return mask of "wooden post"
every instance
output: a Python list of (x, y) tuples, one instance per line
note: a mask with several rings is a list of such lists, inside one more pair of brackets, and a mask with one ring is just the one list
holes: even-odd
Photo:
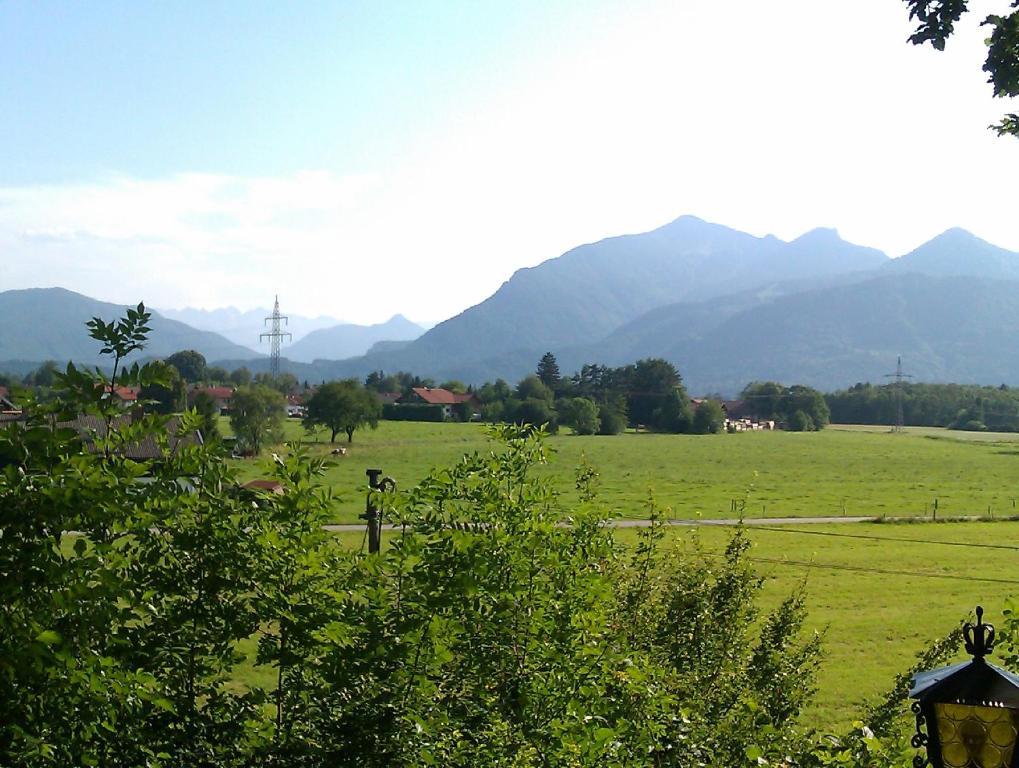
[(382, 518), (382, 511), (378, 506), (373, 495), (378, 491), (395, 490), (396, 484), (392, 477), (381, 477), (382, 469), (367, 469), (366, 474), (369, 479), (369, 489), (366, 496), (366, 509), (361, 518), (366, 520), (368, 540), (368, 548), (369, 554), (379, 553), (381, 546)]

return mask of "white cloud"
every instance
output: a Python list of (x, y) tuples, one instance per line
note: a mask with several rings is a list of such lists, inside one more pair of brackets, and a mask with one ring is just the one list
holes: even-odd
[(125, 174), (82, 184), (0, 188), (0, 245), (9, 257), (0, 288), (57, 283), (105, 299), (129, 302), (142, 298), (154, 306), (265, 306), (278, 291), (285, 311), (377, 322), (398, 311), (417, 319), (439, 320), (483, 299), (514, 271), (600, 237), (649, 229), (687, 212), (759, 234), (792, 238), (815, 226), (834, 226), (848, 239), (899, 255), (950, 226), (962, 226), (1003, 246), (1019, 251), (1019, 220), (1014, 214), (1014, 180), (1019, 170), (1019, 142), (996, 138), (986, 129), (1009, 105), (991, 97), (981, 71), (982, 33), (970, 19), (944, 54), (908, 46), (904, 8), (884, 0), (855, 0), (851, 14), (846, 3), (793, 0), (779, 5), (747, 0), (725, 3), (703, 1), (626, 7), (579, 30), (550, 58), (534, 59), (515, 80), (448, 115), (441, 129), (404, 148), (385, 170), (358, 176), (322, 170), (251, 179), (193, 172), (144, 181)]

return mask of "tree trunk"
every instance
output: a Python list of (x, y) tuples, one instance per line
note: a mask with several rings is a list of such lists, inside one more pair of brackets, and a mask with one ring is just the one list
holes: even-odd
[(334, 428), (332, 429), (331, 442), (331, 443), (335, 443), (337, 433), (340, 431)]
[(355, 430), (355, 427), (347, 427), (345, 430), (347, 434), (348, 438), (348, 443), (352, 443), (352, 436)]

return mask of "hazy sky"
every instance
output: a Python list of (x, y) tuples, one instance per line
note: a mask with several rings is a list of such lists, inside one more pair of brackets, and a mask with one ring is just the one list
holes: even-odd
[[(0, 289), (61, 285), (104, 300), (172, 307), (267, 306), (278, 291), (284, 311), (376, 323), (399, 311), (417, 320), (442, 320), (487, 297), (518, 268), (535, 265), (576, 245), (616, 234), (649, 230), (687, 212), (752, 233), (790, 239), (816, 226), (836, 227), (846, 239), (901, 255), (948, 227), (960, 226), (1009, 249), (1019, 250), (1019, 140), (998, 138), (985, 127), (1017, 105), (991, 98), (982, 65), (984, 50), (977, 17), (966, 20), (944, 54), (908, 45), (906, 6), (895, 0), (688, 0), (406, 2), (4, 3), (0, 13)], [(975, 14), (1007, 8), (1007, 1), (973, 0)]]

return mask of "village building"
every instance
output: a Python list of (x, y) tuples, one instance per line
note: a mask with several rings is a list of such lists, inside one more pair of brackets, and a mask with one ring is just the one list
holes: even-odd
[(214, 406), (221, 414), (225, 414), (229, 412), (232, 399), (235, 390), (231, 387), (223, 386), (194, 386), (188, 394), (188, 400), (189, 404), (193, 404), (195, 397), (200, 393), (205, 393), (213, 400)]
[(111, 389), (111, 385), (107, 385), (106, 392), (112, 392), (120, 400), (125, 403), (135, 403), (139, 399), (140, 393), (140, 388), (128, 386), (116, 386)]
[(441, 406), (443, 410), (443, 416), (445, 420), (452, 420), (454, 416), (454, 407), (464, 403), (471, 410), (471, 417), (480, 410), (480, 402), (473, 393), (455, 393), (442, 388), (414, 387), (407, 396), (400, 398), (399, 404), (422, 405), (434, 405)]
[[(174, 416), (169, 418), (165, 426), (166, 444), (155, 435), (147, 435), (137, 442), (128, 444), (123, 451), (124, 457), (134, 461), (162, 460), (166, 455), (166, 451), (173, 453), (179, 445), (201, 445), (204, 441), (200, 432), (196, 430), (181, 437), (176, 436), (180, 423), (179, 417)], [(95, 415), (83, 414), (72, 420), (57, 423), (57, 428), (67, 428), (75, 430), (82, 442), (82, 446), (87, 453), (98, 453), (100, 449), (97, 442), (107, 435), (107, 425), (104, 419)], [(115, 419), (113, 423), (114, 429), (129, 425), (134, 419), (133, 414), (123, 414)]]
[(291, 393), (286, 395), (287, 407), (287, 416), (293, 418), (303, 418), (307, 412), (304, 395), (300, 393)]

